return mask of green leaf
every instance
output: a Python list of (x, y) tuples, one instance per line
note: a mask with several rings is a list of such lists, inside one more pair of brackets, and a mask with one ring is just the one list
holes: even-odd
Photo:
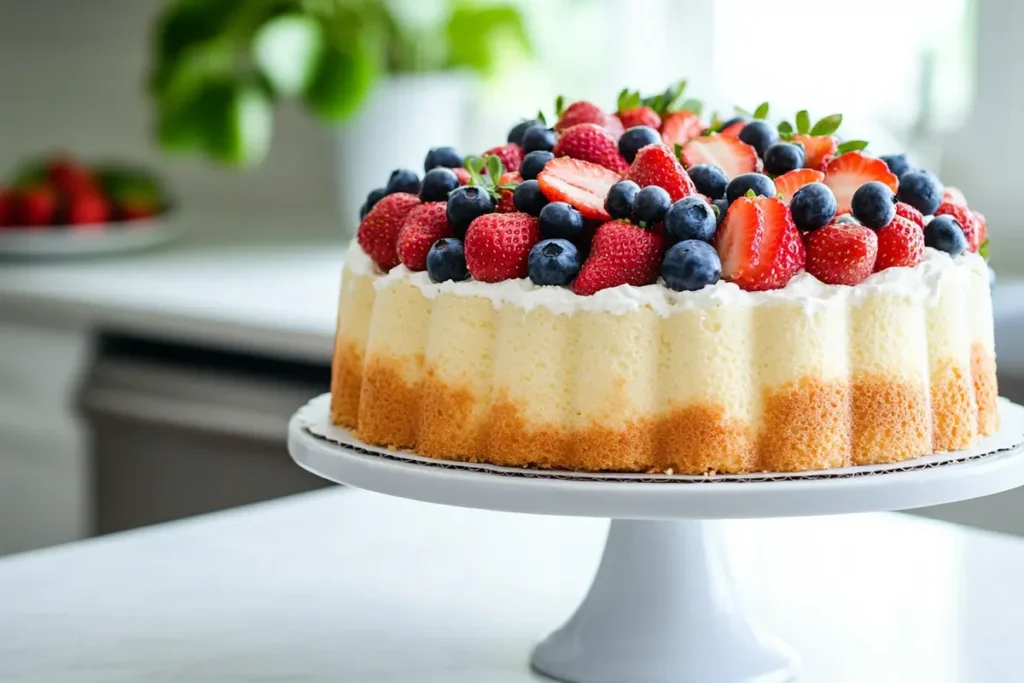
[(504, 173), (503, 165), (501, 159), (496, 155), (490, 155), (487, 159), (487, 168), (488, 174), (492, 181), (496, 184), (498, 180)]
[(753, 114), (753, 119), (763, 120), (767, 119), (770, 107), (769, 102), (763, 102), (756, 108)]
[[(484, 74), (490, 74), (509, 61), (508, 50), (512, 48), (522, 54), (531, 54), (532, 46), (520, 13), (515, 6), (507, 4), (479, 5), (468, 3), (454, 3), (455, 7), (450, 16), (447, 27), (448, 67), (468, 67)], [(375, 5), (379, 3), (354, 3)]]
[(305, 102), (320, 116), (329, 121), (340, 121), (349, 117), (357, 111), (382, 75), (384, 67), (383, 55), (380, 50), (381, 44), (366, 30), (343, 45), (327, 44), (324, 49), (312, 80), (304, 93)]
[(626, 111), (626, 104), (630, 94), (629, 88), (623, 88), (619, 93), (616, 100), (617, 106), (617, 111)]
[(557, 117), (561, 117), (565, 109), (565, 99), (563, 95), (557, 95), (555, 103), (555, 112)]
[(686, 89), (687, 84), (687, 80), (682, 80), (667, 89), (664, 96), (663, 107), (663, 111), (667, 112), (672, 111), (676, 111), (683, 108), (678, 104), (682, 97)]
[(810, 135), (815, 136), (821, 136), (830, 135), (838, 129), (842, 121), (842, 114), (832, 114), (821, 119), (811, 128)]
[(809, 114), (807, 110), (798, 111), (795, 119), (797, 132), (801, 134), (806, 134), (810, 132), (811, 127)]
[(791, 140), (794, 130), (792, 124), (787, 121), (783, 121), (778, 124), (777, 129), (779, 133), (781, 138), (785, 140)]
[(272, 19), (259, 28), (253, 38), (252, 51), (253, 61), (277, 93), (292, 96), (303, 91), (312, 81), (317, 69), (324, 45), (323, 35), (319, 24), (311, 17), (293, 14), (287, 14)]
[(734, 111), (736, 115), (742, 116), (750, 118), (752, 115), (751, 113), (743, 108), (738, 106), (734, 106)]
[(749, 189), (745, 194), (744, 196), (751, 199), (756, 199), (757, 196), (753, 189)]
[(546, 116), (545, 115), (543, 111), (544, 110), (538, 110), (536, 119), (537, 118), (543, 125), (547, 126)]
[(720, 215), (721, 211), (717, 205), (716, 205), (713, 201), (710, 206), (712, 211), (717, 219)]
[(464, 164), (467, 170), (470, 172), (471, 176), (475, 174), (480, 175), (484, 168), (484, 161), (481, 157), (475, 156), (470, 156), (465, 159)]
[(839, 145), (837, 149), (837, 155), (841, 155), (847, 152), (864, 150), (869, 144), (867, 141), (859, 140), (850, 140)]
[(226, 164), (238, 166), (255, 166), (263, 160), (270, 146), (273, 124), (273, 109), (271, 101), (262, 88), (250, 83), (225, 81), (209, 85), (205, 90), (197, 111), (200, 117), (203, 149), (211, 158)]
[(683, 146), (682, 144), (678, 143), (674, 143), (673, 149), (675, 154), (676, 158), (680, 158)]
[(703, 110), (703, 104), (701, 101), (694, 99), (686, 99), (678, 108), (679, 111), (688, 111), (696, 114), (699, 116)]
[(986, 261), (989, 259), (989, 239), (986, 239), (980, 246), (978, 252)]

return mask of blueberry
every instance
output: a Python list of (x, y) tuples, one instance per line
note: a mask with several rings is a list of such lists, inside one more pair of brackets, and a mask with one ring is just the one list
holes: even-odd
[(462, 167), (464, 162), (463, 158), (453, 147), (445, 146), (430, 149), (425, 159), (424, 166), (425, 174), (436, 167), (457, 168)]
[(613, 219), (629, 219), (633, 213), (635, 200), (640, 188), (634, 181), (622, 180), (612, 185), (605, 201), (605, 209)]
[(889, 187), (883, 183), (876, 181), (871, 181), (860, 186), (854, 193), (851, 200), (851, 207), (853, 215), (864, 226), (877, 230), (883, 228), (891, 222), (895, 215), (897, 201), (895, 195)]
[(557, 137), (554, 130), (547, 128), (542, 125), (533, 125), (526, 129), (523, 138), (523, 148), (526, 153), (537, 151), (551, 151), (557, 141)]
[(548, 238), (573, 239), (582, 233), (584, 226), (584, 221), (580, 212), (570, 205), (564, 202), (551, 202), (542, 208), (539, 215), (539, 229), (542, 236)]
[(469, 275), (462, 241), (455, 238), (441, 238), (433, 244), (427, 254), (426, 267), (429, 278), (434, 282), (441, 282), (449, 280), (460, 281), (467, 279)]
[(671, 197), (665, 189), (655, 185), (650, 185), (639, 190), (634, 199), (633, 217), (642, 227), (650, 227), (663, 220), (671, 204)]
[(672, 204), (664, 218), (664, 224), (666, 233), (672, 242), (695, 240), (710, 242), (714, 235), (717, 225), (717, 218), (711, 206), (701, 197), (691, 196), (682, 199)]
[(541, 191), (537, 180), (527, 180), (520, 183), (515, 189), (513, 193), (513, 202), (515, 206), (519, 211), (524, 212), (532, 216), (538, 216), (543, 208), (548, 204), (548, 200)]
[(529, 120), (522, 120), (514, 126), (509, 132), (507, 138), (507, 142), (515, 144), (522, 147), (524, 143), (524, 135), (527, 129), (534, 126), (540, 126), (544, 125), (537, 119), (531, 119)]
[(803, 167), (806, 159), (805, 152), (801, 146), (787, 142), (777, 142), (766, 150), (764, 158), (764, 170), (768, 173), (775, 175), (780, 175)]
[(961, 226), (952, 216), (942, 215), (934, 218), (927, 224), (924, 231), (925, 245), (945, 252), (953, 256), (963, 253), (967, 247), (967, 241)]
[(393, 170), (390, 176), (387, 184), (385, 190), (388, 195), (399, 192), (418, 194), (420, 187), (420, 181), (418, 175), (411, 171), (403, 169)]
[(942, 202), (943, 188), (937, 178), (927, 171), (909, 171), (899, 178), (899, 185), (897, 195), (899, 201), (909, 204), (925, 215), (933, 215)]
[(908, 158), (906, 154), (896, 154), (894, 155), (884, 155), (879, 158), (885, 162), (891, 172), (899, 178), (903, 176), (907, 172), (915, 170)]
[(534, 245), (529, 253), (528, 260), (528, 274), (531, 281), (538, 285), (547, 285), (564, 286), (569, 284), (577, 274), (580, 268), (580, 260), (577, 248), (570, 241), (563, 239), (545, 239)]
[(754, 147), (758, 156), (763, 159), (768, 148), (779, 140), (779, 134), (776, 129), (764, 121), (758, 120), (754, 120), (744, 126), (741, 130), (738, 137), (741, 141)]
[(524, 180), (529, 180), (536, 179), (547, 163), (553, 159), (554, 155), (548, 151), (538, 150), (526, 154), (520, 168), (520, 174)]
[(744, 196), (747, 192), (751, 190), (757, 195), (769, 197), (774, 197), (778, 194), (773, 181), (767, 175), (752, 172), (739, 175), (731, 180), (728, 184), (726, 190), (726, 198), (730, 204), (740, 197)]
[(428, 202), (447, 201), (449, 192), (460, 186), (458, 177), (450, 168), (438, 167), (430, 170), (424, 175), (419, 194), (420, 202)]
[(458, 187), (449, 194), (446, 210), (447, 217), (449, 224), (457, 235), (464, 235), (470, 223), (478, 217), (493, 212), (495, 208), (494, 200), (487, 191), (477, 186), (470, 185)]
[(714, 200), (724, 197), (729, 179), (723, 170), (717, 166), (701, 164), (691, 167), (687, 172), (694, 184), (698, 192)]
[(627, 162), (632, 163), (640, 149), (648, 145), (662, 142), (661, 135), (655, 129), (645, 126), (634, 126), (625, 131), (618, 141), (618, 149)]
[(819, 229), (829, 224), (835, 217), (837, 210), (837, 202), (831, 189), (822, 183), (809, 183), (795, 192), (790, 202), (790, 210), (796, 227), (802, 231), (807, 232)]
[(678, 243), (667, 250), (662, 263), (662, 277), (668, 287), (676, 291), (695, 291), (717, 282), (721, 274), (721, 262), (714, 248), (706, 242), (698, 240), (687, 240)]
[(723, 198), (714, 201), (713, 206), (718, 209), (716, 219), (716, 227), (721, 224), (725, 217), (729, 207), (729, 201)]
[(377, 202), (387, 194), (385, 188), (379, 187), (369, 192), (366, 199), (360, 210), (360, 220), (362, 220), (370, 210), (374, 207)]

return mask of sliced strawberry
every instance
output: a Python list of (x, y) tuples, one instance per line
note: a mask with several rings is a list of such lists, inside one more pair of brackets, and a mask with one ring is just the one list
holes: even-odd
[(699, 115), (693, 112), (683, 110), (671, 113), (665, 116), (662, 122), (660, 130), (663, 141), (671, 147), (676, 144), (683, 144), (701, 135), (706, 126), (701, 120)]
[(718, 134), (730, 137), (738, 137), (740, 132), (746, 125), (749, 121), (743, 117), (739, 117), (726, 122)]
[(801, 144), (805, 152), (805, 167), (812, 169), (824, 171), (826, 166), (832, 159), (837, 151), (838, 145), (837, 139), (833, 136), (813, 136), (805, 134), (795, 134), (791, 137), (793, 142)]
[(877, 272), (893, 267), (913, 267), (917, 265), (923, 260), (924, 250), (924, 232), (911, 220), (897, 215), (890, 224), (877, 231), (877, 254), (873, 272)]
[(964, 204), (944, 201), (935, 212), (935, 216), (944, 215), (952, 216), (961, 227), (967, 240), (969, 252), (977, 252), (982, 242), (980, 226), (975, 218), (974, 212)]
[(516, 171), (520, 168), (524, 154), (523, 149), (514, 143), (509, 143), (504, 145), (498, 146), (485, 151), (481, 157), (486, 158), (492, 156), (496, 156), (501, 160), (504, 170), (508, 172)]
[(922, 229), (924, 228), (924, 217), (921, 212), (914, 207), (902, 202), (896, 204), (896, 214), (911, 221)]
[(782, 288), (804, 267), (805, 253), (800, 234), (794, 223), (788, 208), (779, 198), (757, 197), (752, 200), (762, 215), (763, 233), (758, 249), (756, 264), (743, 270), (741, 274), (731, 280), (746, 291), (762, 291)]
[(597, 164), (621, 174), (625, 172), (629, 165), (619, 151), (617, 142), (605, 128), (595, 124), (586, 123), (573, 126), (565, 130), (554, 147), (552, 151), (556, 157), (565, 156)]
[[(504, 188), (499, 190), (500, 196), (495, 209), (497, 213), (514, 213), (518, 211), (514, 204), (513, 197), (514, 189)], [(519, 172), (507, 172), (500, 177), (497, 184), (500, 186), (507, 185), (517, 185), (522, 182), (522, 178)]]
[(457, 177), (460, 185), (468, 185), (472, 183), (472, 178), (468, 170), (462, 167), (460, 167), (451, 169)]
[(526, 277), (528, 256), (531, 249), (540, 239), (538, 219), (523, 213), (512, 213), (504, 214), (492, 213), (477, 218), (469, 225), (464, 242), (464, 250), (468, 269), (475, 279), (484, 282), (495, 282)]
[(728, 178), (732, 179), (745, 173), (759, 171), (760, 163), (755, 148), (741, 141), (737, 138), (720, 134), (713, 134), (694, 138), (683, 145), (681, 152), (682, 161), (687, 169), (700, 164), (716, 165), (723, 170)]
[(624, 129), (628, 129), (637, 126), (647, 126), (657, 130), (662, 126), (662, 118), (651, 108), (647, 106), (639, 106), (624, 111), (620, 111), (617, 115)]
[(559, 157), (548, 162), (537, 178), (541, 191), (549, 201), (562, 201), (568, 203), (581, 212), (584, 217), (606, 221), (611, 218), (604, 209), (605, 200), (612, 185), (620, 180), (621, 176), (613, 171), (596, 164), (564, 157)]
[(573, 290), (580, 295), (591, 295), (603, 289), (624, 285), (640, 286), (655, 283), (662, 255), (663, 237), (659, 231), (646, 230), (624, 220), (607, 222), (600, 226), (593, 237), (589, 254), (573, 284)]
[(809, 184), (823, 181), (825, 177), (824, 173), (816, 170), (808, 169), (796, 169), (779, 176), (774, 179), (775, 186), (784, 203), (788, 205), (796, 191)]
[(762, 210), (754, 201), (747, 197), (740, 197), (730, 205), (725, 217), (715, 234), (715, 246), (722, 264), (721, 275), (723, 279), (730, 281), (743, 281), (757, 266), (764, 234), (764, 216)]
[(357, 241), (365, 253), (383, 270), (387, 271), (400, 264), (396, 249), (397, 239), (405, 219), (411, 210), (420, 204), (417, 195), (406, 193), (394, 193), (384, 197), (376, 203), (360, 224), (357, 234)]
[(888, 186), (895, 193), (898, 188), (898, 178), (890, 172), (887, 165), (879, 159), (868, 156), (858, 151), (854, 151), (843, 154), (829, 162), (825, 170), (825, 184), (831, 189), (836, 198), (839, 214), (850, 210), (852, 196), (857, 189), (868, 182), (878, 181)]
[(943, 202), (948, 202), (967, 206), (967, 201), (963, 192), (958, 188), (950, 186), (945, 186), (943, 192)]
[(413, 207), (406, 216), (399, 233), (396, 248), (399, 260), (411, 271), (422, 271), (426, 269), (427, 255), (433, 243), (442, 238), (452, 236), (453, 232), (448, 223), (446, 213), (446, 202), (439, 201), (421, 204)]
[(624, 177), (635, 182), (641, 187), (656, 185), (666, 190), (673, 202), (696, 193), (696, 189), (692, 181), (672, 151), (666, 145), (652, 144), (640, 149)]
[(877, 256), (878, 240), (875, 232), (868, 228), (857, 223), (849, 222), (834, 222), (828, 226), (804, 235), (804, 244), (806, 251), (805, 269), (825, 284), (854, 286), (862, 282), (873, 272)]

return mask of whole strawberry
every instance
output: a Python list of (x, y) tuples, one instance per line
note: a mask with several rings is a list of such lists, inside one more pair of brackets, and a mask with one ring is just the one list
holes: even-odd
[[(563, 111), (559, 111), (559, 118), (554, 127), (556, 132), (560, 133), (573, 126), (584, 123), (590, 123), (598, 125), (606, 129), (613, 137), (617, 141), (624, 131), (623, 123), (616, 117), (609, 114), (595, 104), (581, 100), (571, 104)], [(556, 103), (556, 109), (560, 108)]]
[(360, 224), (357, 234), (357, 240), (361, 248), (382, 270), (387, 271), (399, 264), (396, 246), (398, 236), (405, 219), (411, 210), (420, 203), (416, 195), (408, 193), (394, 193), (384, 197), (377, 202)]
[(512, 143), (494, 147), (486, 151), (481, 155), (484, 160), (491, 156), (495, 156), (501, 160), (503, 168), (507, 171), (517, 171), (521, 166), (524, 154), (523, 149), (517, 145)]
[(663, 239), (660, 231), (645, 230), (625, 220), (607, 222), (598, 228), (593, 238), (589, 254), (573, 284), (573, 290), (580, 295), (591, 295), (603, 289), (624, 285), (643, 286), (656, 281), (662, 253)]
[(914, 267), (923, 261), (924, 247), (924, 234), (920, 227), (910, 220), (901, 216), (897, 215), (890, 224), (877, 231), (877, 254), (874, 269), (874, 273), (893, 267)]
[(430, 202), (415, 206), (410, 210), (402, 224), (397, 241), (396, 249), (399, 260), (411, 271), (422, 271), (426, 269), (427, 255), (433, 243), (442, 238), (452, 236), (453, 232), (448, 223), (446, 212), (446, 202)]
[(46, 226), (55, 223), (58, 206), (58, 200), (57, 193), (49, 186), (42, 185), (21, 189), (17, 198), (17, 219), (20, 224), (27, 226)]
[(477, 281), (494, 282), (527, 277), (528, 253), (540, 238), (538, 219), (524, 213), (494, 213), (479, 217), (470, 224), (464, 240), (464, 249), (468, 270)]
[(673, 202), (696, 193), (694, 184), (670, 148), (664, 145), (654, 144), (640, 149), (625, 175), (626, 179), (636, 182), (640, 187), (656, 185), (666, 190)]
[(805, 270), (826, 284), (854, 286), (864, 281), (874, 270), (878, 248), (878, 239), (875, 232), (865, 226), (848, 222), (834, 222), (824, 228), (805, 234), (804, 241), (806, 252)]
[(89, 192), (98, 193), (100, 188), (95, 176), (84, 166), (73, 159), (66, 157), (58, 156), (49, 160), (47, 164), (47, 176), (52, 184), (62, 192), (69, 193)]
[(662, 120), (658, 113), (648, 106), (642, 105), (619, 111), (617, 115), (625, 130), (637, 126), (647, 126), (657, 131), (662, 125)]
[(457, 168), (453, 168), (452, 170), (457, 177), (461, 186), (469, 185), (472, 181), (470, 172), (464, 167), (459, 167)]
[(67, 195), (65, 207), (65, 222), (70, 225), (86, 226), (103, 224), (111, 218), (111, 208), (109, 203), (100, 193), (91, 191), (77, 191)]
[(0, 189), (0, 227), (7, 227), (16, 225), (17, 221), (17, 198), (16, 194), (13, 190), (5, 189)]
[(596, 124), (585, 123), (573, 126), (565, 130), (552, 150), (555, 157), (564, 156), (597, 164), (621, 174), (625, 172), (629, 166), (619, 151), (617, 142), (606, 129)]
[(513, 172), (507, 172), (498, 179), (497, 190), (500, 194), (495, 210), (499, 213), (514, 213), (518, 211), (515, 206), (513, 201), (514, 187), (522, 182), (522, 175), (517, 171)]
[(924, 229), (924, 218), (921, 212), (914, 207), (902, 202), (898, 202), (896, 206), (896, 214), (908, 220), (917, 225), (920, 229)]
[(944, 200), (935, 212), (935, 216), (944, 215), (951, 215), (961, 227), (967, 240), (968, 251), (977, 252), (982, 242), (980, 227), (975, 217), (974, 212), (965, 205), (954, 201)]

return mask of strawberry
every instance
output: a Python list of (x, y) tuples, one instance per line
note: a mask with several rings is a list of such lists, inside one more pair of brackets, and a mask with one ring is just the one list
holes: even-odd
[(143, 220), (155, 216), (161, 212), (161, 207), (157, 204), (145, 198), (134, 198), (130, 197), (118, 202), (116, 208), (116, 213), (118, 220), (127, 221)]
[(628, 129), (637, 126), (646, 126), (658, 130), (662, 124), (662, 120), (658, 113), (648, 106), (638, 106), (623, 111), (619, 111), (617, 115), (624, 129)]
[(750, 272), (756, 268), (764, 235), (764, 216), (762, 211), (754, 201), (745, 196), (737, 199), (730, 205), (722, 222), (715, 234), (714, 243), (722, 264), (721, 274), (722, 278), (731, 281), (744, 280)]
[(506, 171), (518, 171), (521, 165), (524, 154), (523, 149), (517, 145), (512, 143), (494, 147), (484, 152), (482, 156), (485, 160), (490, 156), (497, 156), (502, 163), (503, 167)]
[[(499, 189), (500, 197), (496, 205), (496, 212), (501, 213), (514, 213), (518, 211), (514, 204), (513, 197), (514, 189), (504, 188)], [(522, 182), (522, 178), (519, 172), (507, 172), (498, 179), (498, 185), (517, 185)]]
[(799, 133), (792, 136), (792, 142), (801, 144), (805, 152), (805, 167), (812, 169), (824, 171), (826, 166), (832, 159), (837, 151), (838, 145), (837, 139), (833, 136), (813, 136)]
[(4, 189), (0, 189), (0, 227), (7, 227), (16, 225), (17, 221), (17, 194), (12, 190)]
[(898, 215), (889, 224), (877, 232), (877, 254), (873, 272), (877, 272), (893, 267), (913, 267), (917, 265), (923, 260), (924, 248), (924, 232), (911, 220)]
[(696, 193), (696, 189), (691, 179), (668, 146), (655, 144), (640, 148), (633, 162), (629, 167), (625, 177), (643, 187), (656, 185), (666, 190), (673, 202)]
[(810, 169), (796, 169), (779, 176), (774, 179), (775, 186), (784, 203), (788, 205), (796, 191), (809, 184), (823, 181), (825, 176), (822, 172)]
[(17, 199), (17, 215), (19, 223), (26, 226), (43, 226), (50, 225), (55, 222), (58, 205), (57, 193), (50, 186), (41, 185), (22, 189), (19, 193)]
[(796, 228), (789, 210), (779, 198), (757, 197), (752, 200), (762, 216), (763, 234), (758, 250), (756, 265), (745, 270), (741, 277), (732, 279), (736, 284), (746, 291), (761, 291), (781, 288), (787, 284), (794, 275), (804, 267), (805, 253), (800, 233)]
[(573, 290), (580, 295), (591, 295), (601, 290), (622, 285), (643, 286), (656, 281), (662, 253), (663, 237), (660, 232), (646, 230), (624, 220), (606, 222), (598, 228), (591, 243), (590, 252), (573, 284)]
[(420, 203), (416, 195), (408, 193), (394, 193), (384, 197), (376, 203), (360, 224), (357, 234), (357, 241), (365, 253), (382, 269), (386, 271), (400, 264), (396, 249), (397, 239), (403, 223), (410, 211)]
[(912, 206), (903, 202), (898, 202), (896, 206), (896, 214), (910, 221), (918, 226), (922, 229), (924, 228), (924, 218), (921, 212)]
[(684, 144), (681, 151), (681, 158), (687, 169), (700, 164), (707, 164), (717, 166), (723, 170), (728, 178), (732, 179), (739, 175), (760, 170), (760, 161), (754, 148), (736, 138), (720, 134), (713, 134), (695, 138)]
[(974, 212), (965, 205), (948, 201), (944, 201), (935, 212), (935, 216), (944, 215), (949, 215), (953, 217), (961, 227), (967, 240), (968, 246), (968, 250), (976, 253), (982, 242), (980, 238), (980, 228), (974, 216)]
[(726, 122), (726, 123), (719, 132), (720, 135), (731, 137), (738, 137), (740, 132), (746, 125), (749, 121), (743, 117), (739, 117)]
[(598, 106), (586, 101), (578, 101), (573, 103), (563, 111), (554, 127), (555, 131), (560, 133), (573, 126), (583, 123), (592, 123), (607, 129), (614, 139), (618, 140), (624, 131), (622, 122), (616, 117), (608, 114)]
[(565, 156), (597, 164), (616, 172), (620, 174), (624, 173), (629, 166), (618, 149), (617, 141), (601, 126), (594, 124), (586, 123), (570, 127), (564, 131), (552, 151), (556, 157)]
[(948, 202), (967, 206), (967, 201), (963, 192), (958, 188), (950, 186), (946, 186), (943, 191), (943, 202)]
[(70, 225), (91, 226), (100, 225), (108, 221), (111, 216), (111, 208), (107, 200), (97, 192), (80, 190), (67, 195), (65, 209), (65, 222)]
[(540, 239), (538, 219), (523, 213), (494, 214), (480, 216), (469, 225), (464, 242), (465, 255), (468, 268), (474, 279), (485, 282), (495, 282), (526, 277), (528, 256), (531, 249)]
[(806, 270), (824, 283), (828, 284), (853, 286), (865, 280), (874, 270), (878, 248), (878, 239), (875, 232), (864, 226), (850, 222), (834, 222), (824, 228), (805, 234), (804, 241), (806, 252)]
[(979, 247), (988, 240), (988, 235), (987, 222), (983, 214), (977, 211), (973, 211), (973, 216), (978, 227), (978, 237)]
[(433, 243), (442, 238), (452, 236), (453, 232), (447, 221), (446, 210), (447, 202), (430, 202), (414, 206), (408, 213), (402, 224), (397, 238), (396, 251), (399, 259), (410, 271), (422, 271), (426, 269), (427, 255)]
[(65, 157), (53, 157), (47, 164), (47, 176), (52, 184), (60, 191), (68, 193), (73, 193), (81, 191), (99, 193), (99, 185), (96, 179), (88, 169), (71, 158)]
[(463, 167), (459, 167), (451, 169), (457, 177), (461, 186), (468, 185), (473, 181), (471, 175), (467, 169)]
[(856, 150), (839, 156), (828, 163), (825, 170), (825, 183), (833, 192), (837, 200), (838, 213), (848, 212), (851, 207), (850, 202), (855, 191), (867, 182), (878, 181), (888, 186), (895, 193), (898, 188), (898, 178), (888, 170), (886, 163)]
[(584, 218), (606, 221), (611, 218), (604, 209), (605, 200), (612, 185), (621, 180), (621, 176), (613, 171), (593, 163), (562, 157), (548, 162), (537, 178), (541, 191), (549, 201), (562, 201), (568, 203), (580, 211)]
[(700, 119), (699, 115), (693, 112), (683, 110), (667, 114), (663, 119), (660, 130), (664, 142), (671, 147), (676, 144), (684, 144), (690, 140), (701, 135), (706, 126)]

